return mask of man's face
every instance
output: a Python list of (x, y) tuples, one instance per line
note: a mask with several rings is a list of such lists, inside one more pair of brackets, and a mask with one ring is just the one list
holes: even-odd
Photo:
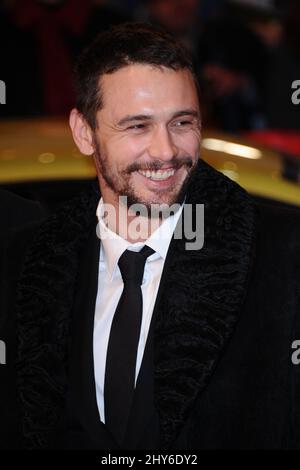
[(141, 203), (150, 208), (151, 204), (164, 204), (171, 205), (176, 202), (181, 202), (185, 186), (197, 163), (200, 143), (200, 117), (197, 92), (191, 73), (187, 70), (174, 71), (166, 68), (156, 68), (146, 65), (129, 65), (111, 74), (104, 75), (101, 79), (101, 88), (103, 100), (103, 108), (97, 112), (97, 128), (94, 134), (95, 160), (104, 203), (118, 204), (118, 196), (127, 196), (127, 204)]

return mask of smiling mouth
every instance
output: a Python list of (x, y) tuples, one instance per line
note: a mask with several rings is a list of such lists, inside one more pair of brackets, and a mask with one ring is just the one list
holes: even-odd
[(151, 171), (147, 170), (146, 171), (138, 170), (138, 173), (147, 178), (154, 181), (162, 181), (166, 180), (174, 175), (176, 170), (173, 167), (172, 169), (164, 170)]

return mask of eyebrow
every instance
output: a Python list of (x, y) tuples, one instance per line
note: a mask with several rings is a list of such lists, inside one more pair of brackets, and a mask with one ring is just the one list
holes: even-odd
[(200, 114), (197, 110), (193, 109), (186, 109), (177, 112), (173, 115), (173, 119), (177, 117), (183, 116), (187, 116), (187, 115), (200, 119)]
[[(118, 120), (117, 126), (122, 126), (130, 122), (137, 121), (141, 121), (150, 120), (154, 118), (154, 116), (152, 115), (148, 115), (141, 114), (137, 115), (127, 115), (119, 121)], [(200, 119), (200, 113), (194, 109), (184, 109), (186, 110), (181, 110), (175, 113), (172, 117), (172, 119), (182, 116), (186, 116), (188, 115)]]
[(142, 115), (127, 115), (123, 118), (116, 124), (119, 126), (121, 126), (127, 123), (134, 121), (141, 121), (153, 119), (153, 116), (151, 115), (144, 115), (140, 114)]

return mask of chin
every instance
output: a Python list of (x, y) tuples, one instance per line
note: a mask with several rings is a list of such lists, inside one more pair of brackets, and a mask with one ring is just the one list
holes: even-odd
[(143, 204), (147, 207), (150, 208), (152, 204), (153, 205), (158, 206), (166, 206), (164, 205), (170, 206), (175, 203), (177, 203), (177, 198), (178, 194), (173, 194), (171, 195), (159, 197), (142, 197), (139, 199), (139, 203)]

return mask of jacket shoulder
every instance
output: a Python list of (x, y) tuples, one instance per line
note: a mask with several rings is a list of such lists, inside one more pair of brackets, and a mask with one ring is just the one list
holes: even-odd
[(284, 250), (287, 252), (293, 253), (295, 257), (300, 256), (300, 208), (279, 203), (268, 202), (255, 199), (255, 203), (257, 218), (257, 229), (259, 237), (267, 242), (270, 247), (280, 251)]
[(6, 190), (0, 189), (0, 219), (2, 223), (2, 227), (6, 230), (16, 228), (21, 226), (30, 222), (36, 221), (46, 216), (46, 212), (42, 205), (38, 202), (24, 198), (16, 194)]

